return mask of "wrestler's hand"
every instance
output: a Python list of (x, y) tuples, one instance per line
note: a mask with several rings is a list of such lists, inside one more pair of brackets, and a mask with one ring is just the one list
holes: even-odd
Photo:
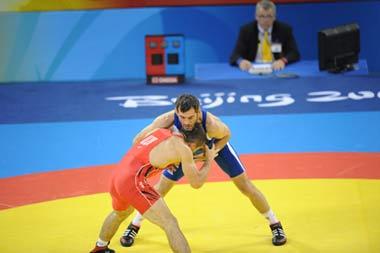
[(210, 161), (214, 160), (214, 159), (217, 155), (217, 150), (215, 150), (215, 144), (212, 144), (212, 146), (210, 149), (207, 144), (206, 146), (205, 144), (205, 156), (206, 160)]

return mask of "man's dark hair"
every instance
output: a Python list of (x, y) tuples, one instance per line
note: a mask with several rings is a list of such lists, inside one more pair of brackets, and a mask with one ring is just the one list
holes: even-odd
[(201, 146), (205, 145), (207, 138), (205, 131), (203, 127), (200, 123), (196, 123), (191, 131), (187, 131), (182, 128), (181, 131), (183, 133), (184, 137), (184, 141), (188, 143), (195, 143), (198, 147)]
[(190, 110), (192, 108), (196, 111), (194, 112), (199, 112), (200, 104), (198, 98), (190, 94), (181, 94), (177, 99), (175, 103), (175, 107), (177, 111), (186, 112)]

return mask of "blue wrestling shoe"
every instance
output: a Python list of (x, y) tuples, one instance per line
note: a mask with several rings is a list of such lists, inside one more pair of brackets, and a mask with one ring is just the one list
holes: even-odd
[(282, 245), (286, 243), (287, 239), (282, 226), (280, 222), (272, 224), (271, 223), (270, 227), (272, 231), (273, 237), (272, 236), (272, 241), (273, 245), (278, 246)]

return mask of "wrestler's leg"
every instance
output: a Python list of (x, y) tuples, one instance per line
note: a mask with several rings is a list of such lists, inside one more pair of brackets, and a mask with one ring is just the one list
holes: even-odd
[(237, 187), (244, 195), (248, 197), (255, 208), (269, 221), (270, 227), (272, 231), (272, 243), (277, 246), (285, 244), (287, 240), (284, 230), (281, 224), (274, 213), (271, 209), (265, 197), (258, 188), (256, 188), (252, 182), (248, 178), (247, 174), (245, 172), (240, 175), (231, 179)]
[(108, 245), (110, 241), (111, 240), (118, 229), (121, 223), (133, 212), (134, 208), (130, 205), (126, 210), (120, 211), (113, 210), (105, 219), (99, 234), (99, 237), (96, 243), (95, 248), (90, 252), (110, 252), (110, 253), (114, 252), (113, 250), (108, 248)]
[[(141, 224), (144, 218), (139, 212), (137, 212), (131, 223), (128, 226), (120, 239), (122, 246), (127, 247), (131, 247), (134, 242), (134, 240), (141, 226)], [(169, 179), (163, 172), (162, 174), (159, 181), (154, 187), (161, 196), (163, 197), (171, 190), (174, 185), (176, 181)]]
[(265, 197), (261, 191), (256, 187), (254, 185), (248, 177), (245, 169), (236, 152), (231, 145), (232, 144), (227, 143), (223, 149), (219, 153), (215, 160), (221, 169), (230, 176), (231, 179), (240, 191), (246, 196), (247, 196), (255, 208), (269, 221), (270, 227), (272, 231), (273, 236), (272, 241), (274, 245), (283, 245), (286, 241), (286, 237), (280, 222), (279, 222), (274, 213), (271, 209)]
[[(162, 197), (166, 196), (166, 195), (172, 188), (176, 182), (172, 180), (167, 178), (164, 174), (162, 174), (159, 180), (154, 187), (160, 195)], [(131, 223), (135, 226), (140, 227), (143, 220), (143, 216), (138, 212), (137, 212), (132, 222)]]
[(174, 181), (168, 178), (163, 174), (162, 174), (159, 181), (158, 182), (154, 187), (162, 197), (166, 196), (166, 195), (172, 188), (175, 185), (176, 181)]
[(167, 236), (170, 246), (174, 252), (183, 253), (187, 253), (191, 252), (187, 241), (179, 227), (177, 220), (173, 215), (161, 197), (143, 214), (146, 219), (162, 228), (165, 232)]
[(127, 210), (121, 211), (117, 211), (113, 210), (105, 219), (100, 232), (99, 237), (101, 239), (104, 241), (110, 241), (118, 229), (121, 223), (133, 212), (134, 208), (131, 206), (126, 209)]
[(267, 213), (270, 209), (270, 207), (265, 197), (262, 193), (249, 179), (245, 171), (243, 173), (231, 179), (238, 189), (246, 196), (247, 196), (256, 209), (262, 214)]

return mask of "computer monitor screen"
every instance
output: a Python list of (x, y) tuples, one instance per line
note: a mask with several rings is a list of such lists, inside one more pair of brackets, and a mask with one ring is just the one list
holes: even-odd
[(359, 25), (355, 23), (349, 24), (326, 29), (318, 32), (319, 69), (337, 73), (352, 70), (354, 66), (353, 65), (358, 62), (359, 58), (360, 46), (360, 34)]

